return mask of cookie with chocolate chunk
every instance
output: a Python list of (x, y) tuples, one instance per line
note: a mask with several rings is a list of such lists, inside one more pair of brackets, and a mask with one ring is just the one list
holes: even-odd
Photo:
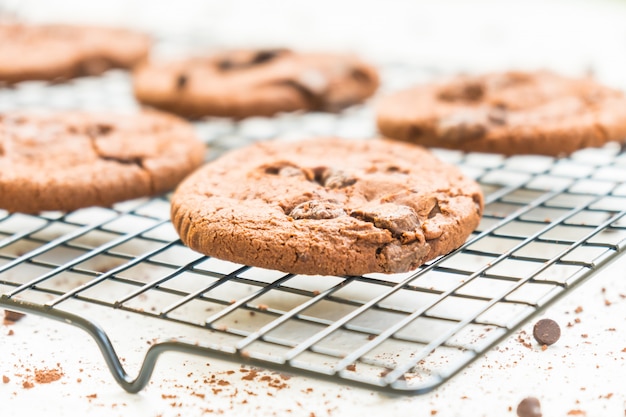
[(134, 89), (136, 98), (144, 104), (191, 118), (214, 116), (241, 118), (252, 116), (270, 116), (280, 112), (290, 112), (299, 110), (336, 111), (364, 100), (374, 93), (379, 83), (377, 71), (373, 67), (350, 55), (317, 53), (298, 53), (285, 49), (266, 50), (238, 50), (219, 53), (206, 57), (199, 57), (170, 62), (154, 62), (143, 65), (134, 72)]
[(0, 208), (13, 212), (35, 213), (46, 210), (68, 211), (89, 206), (106, 206), (124, 200), (163, 193), (175, 187), (183, 178), (203, 162), (204, 146), (197, 137), (192, 127), (185, 121), (171, 115), (152, 112), (131, 115), (76, 112), (17, 112), (0, 114)]
[(483, 198), (479, 186), (455, 168), (442, 162), (422, 147), (380, 139), (351, 141), (334, 138), (317, 138), (298, 142), (265, 142), (231, 152), (201, 168), (181, 183), (172, 198), (171, 219), (183, 242), (198, 252), (238, 263), (301, 274), (357, 275), (375, 272), (392, 273), (412, 270), (429, 260), (449, 252), (462, 245), (479, 222), (483, 207)]
[(0, 23), (0, 83), (11, 84), (28, 80), (45, 80), (54, 81), (89, 75), (97, 75), (110, 68), (130, 68), (147, 58), (152, 41), (147, 35), (124, 29), (92, 26), (82, 26), (62, 24), (44, 24), (40, 25), (28, 24)]
[(580, 148), (601, 146), (611, 141), (626, 142), (626, 97), (623, 93), (599, 84), (591, 79), (577, 79), (565, 77), (548, 71), (532, 72), (509, 72), (470, 76), (460, 76), (443, 83), (423, 85), (393, 94), (383, 99), (379, 105), (377, 114), (379, 131), (385, 136), (431, 147), (451, 148), (467, 151), (489, 152), (507, 154), (541, 154), (557, 156), (566, 155)]

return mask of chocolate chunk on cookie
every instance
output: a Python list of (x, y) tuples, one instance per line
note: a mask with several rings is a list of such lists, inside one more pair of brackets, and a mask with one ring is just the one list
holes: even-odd
[(448, 253), (463, 244), (480, 220), (483, 207), (483, 197), (477, 184), (464, 176), (454, 167), (440, 161), (425, 149), (417, 146), (379, 139), (351, 141), (334, 138), (316, 138), (297, 142), (265, 142), (231, 152), (201, 168), (181, 183), (172, 198), (172, 221), (183, 242), (196, 251), (229, 261), (294, 273), (309, 274), (357, 275), (375, 272), (393, 273), (411, 270), (436, 257)]
[(55, 24), (36, 25), (26, 24), (0, 24), (0, 83), (11, 84), (28, 80), (59, 80), (88, 75), (97, 75), (111, 68), (130, 68), (147, 58), (151, 44), (150, 38), (143, 34), (124, 29), (89, 26), (82, 26)]
[(138, 100), (144, 104), (191, 118), (214, 116), (241, 118), (252, 116), (270, 116), (280, 112), (305, 111), (336, 111), (363, 101), (374, 93), (379, 84), (378, 73), (373, 67), (350, 55), (315, 53), (299, 53), (286, 49), (269, 49), (265, 50), (236, 50), (223, 52), (210, 56), (193, 58), (172, 62), (152, 62), (141, 66), (134, 72), (134, 92)]
[(541, 154), (557, 156), (566, 155), (580, 148), (601, 146), (610, 141), (626, 142), (626, 97), (623, 93), (601, 85), (590, 79), (579, 79), (569, 78), (546, 71), (532, 72), (510, 72), (471, 76), (460, 76), (443, 83), (423, 85), (390, 95), (380, 102), (377, 113), (379, 130), (385, 136), (431, 147), (450, 148), (468, 151), (489, 152), (507, 154)]
[(188, 123), (174, 116), (153, 111), (131, 115), (72, 112), (54, 112), (37, 113), (17, 112), (3, 114), (0, 123), (0, 208), (13, 212), (35, 213), (46, 210), (68, 211), (93, 205), (106, 206), (124, 200), (163, 193), (173, 188), (188, 174), (204, 161), (204, 146), (197, 138), (194, 130)]

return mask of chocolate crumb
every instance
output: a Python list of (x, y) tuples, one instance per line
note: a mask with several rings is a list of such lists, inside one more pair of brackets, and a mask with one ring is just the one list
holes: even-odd
[(527, 397), (520, 402), (516, 410), (518, 417), (542, 417), (542, 415), (540, 407), (540, 403), (538, 399), (534, 397)]
[(542, 319), (536, 323), (533, 329), (533, 335), (537, 342), (542, 345), (551, 345), (555, 343), (559, 340), (561, 332), (559, 325), (554, 321), (550, 319)]
[(185, 74), (180, 74), (177, 79), (176, 84), (177, 89), (180, 90), (184, 88), (187, 84), (188, 80), (188, 76)]
[(4, 310), (4, 324), (7, 325), (12, 324), (18, 321), (23, 318), (25, 314), (18, 312), (10, 310)]
[(2, 381), (5, 385), (6, 384), (10, 382), (10, 378), (8, 376), (4, 375), (2, 377)]

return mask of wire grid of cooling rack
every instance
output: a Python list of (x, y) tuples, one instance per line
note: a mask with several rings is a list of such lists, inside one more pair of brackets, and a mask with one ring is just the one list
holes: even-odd
[[(89, 208), (70, 213), (12, 214), (0, 210), (0, 306), (70, 323), (87, 331), (96, 340), (115, 379), (126, 391), (137, 392), (147, 384), (159, 354), (171, 350), (225, 358), (398, 393), (419, 394), (433, 389), (508, 336), (524, 322), (618, 256), (626, 244), (626, 155), (616, 146), (586, 150), (563, 159), (536, 156), (504, 157), (497, 155), (436, 151), (441, 158), (457, 165), (482, 185), (487, 200), (482, 224), (461, 248), (412, 272), (392, 275), (376, 274), (361, 276), (300, 276), (240, 265), (198, 255), (181, 244), (169, 221), (168, 196), (124, 202), (109, 208)], [(208, 120), (195, 124), (201, 136), (211, 147), (210, 159), (224, 150), (271, 137), (296, 138), (318, 134), (334, 134), (348, 138), (370, 137), (374, 132), (371, 109), (365, 105), (337, 115), (314, 113), (250, 119), (237, 123), (225, 120)], [(43, 107), (135, 110), (127, 74), (112, 71), (104, 76), (50, 86), (40, 83), (27, 83), (0, 93), (0, 109)], [(158, 340), (149, 348), (137, 377), (128, 376), (104, 328), (83, 314), (83, 305), (100, 306), (108, 312), (124, 313), (124, 326), (134, 326), (133, 317), (143, 317), (197, 330), (192, 338), (179, 337), (179, 333), (155, 335)], [(391, 69), (394, 77), (406, 70)]]

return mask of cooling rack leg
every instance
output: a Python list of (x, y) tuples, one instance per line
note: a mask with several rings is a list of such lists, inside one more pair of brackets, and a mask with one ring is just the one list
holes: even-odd
[(0, 307), (28, 314), (34, 314), (78, 327), (87, 333), (95, 340), (112, 375), (120, 386), (129, 393), (136, 393), (142, 390), (148, 383), (153, 372), (159, 356), (164, 352), (173, 351), (197, 354), (202, 354), (201, 348), (194, 345), (173, 341), (168, 341), (152, 345), (147, 352), (137, 377), (133, 379), (126, 373), (112, 344), (106, 332), (96, 323), (76, 315), (63, 311), (18, 300), (12, 299), (3, 295), (0, 299)]

